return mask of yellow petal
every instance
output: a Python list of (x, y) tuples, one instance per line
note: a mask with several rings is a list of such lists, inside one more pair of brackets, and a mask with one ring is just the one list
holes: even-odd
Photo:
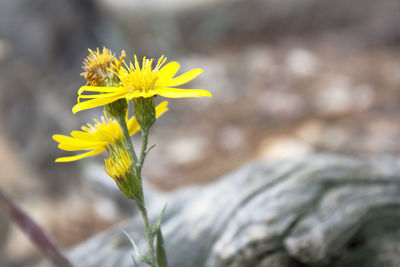
[(119, 94), (112, 94), (112, 96), (110, 96), (107, 98), (97, 98), (82, 102), (76, 104), (72, 109), (72, 111), (74, 114), (80, 111), (84, 110), (101, 106), (111, 103), (123, 97)]
[(157, 94), (157, 91), (153, 90), (142, 91), (136, 90), (135, 91), (125, 96), (128, 100), (132, 100), (134, 98), (142, 97), (146, 98), (151, 97)]
[(70, 135), (75, 138), (87, 140), (92, 140), (97, 137), (94, 134), (86, 132), (78, 131), (72, 131)]
[(165, 84), (159, 83), (158, 84), (159, 86), (172, 87), (181, 85), (186, 83), (192, 80), (204, 71), (201, 69), (194, 69), (179, 76), (175, 78), (165, 82)]
[(164, 101), (160, 103), (156, 108), (156, 118), (157, 118), (164, 114), (168, 109), (167, 104), (168, 106), (168, 102), (166, 101)]
[(130, 118), (127, 124), (129, 134), (132, 135), (133, 135), (139, 131), (140, 130), (140, 126), (137, 121), (135, 117), (134, 116)]
[(175, 98), (194, 97), (201, 97), (205, 96), (208, 97), (212, 97), (211, 93), (205, 90), (201, 89), (185, 89), (167, 88), (157, 88), (157, 93), (162, 96), (170, 98)]
[(97, 98), (95, 99), (105, 98), (109, 98), (109, 97), (117, 94), (114, 93), (104, 93), (100, 94), (92, 94), (88, 95), (90, 94), (80, 95), (78, 97), (78, 104), (80, 99), (87, 99), (91, 98), (92, 99)]
[(169, 63), (162, 67), (157, 73), (159, 77), (158, 82), (158, 83), (163, 84), (171, 80), (175, 74), (176, 74), (180, 67), (179, 63), (175, 62), (169, 62)]
[(70, 137), (61, 135), (55, 135), (54, 134), (53, 139), (59, 143), (58, 148), (68, 151), (87, 150), (101, 147), (105, 147), (107, 144), (106, 142), (102, 141), (101, 142), (96, 140), (90, 141), (92, 140), (83, 140)]
[(87, 157), (93, 156), (99, 154), (105, 150), (100, 149), (96, 149), (85, 153), (80, 154), (73, 156), (57, 158), (55, 161), (56, 162), (69, 162), (74, 161)]
[(83, 140), (75, 138), (69, 136), (61, 135), (53, 135), (52, 138), (59, 143), (72, 144), (87, 144), (98, 143), (98, 141), (96, 140)]
[(81, 95), (83, 92), (87, 91), (94, 92), (111, 93), (118, 91), (121, 88), (119, 87), (107, 87), (89, 86), (82, 86), (78, 91), (78, 95)]
[(87, 150), (96, 149), (102, 147), (106, 147), (108, 143), (104, 142), (102, 143), (95, 144), (89, 145), (91, 144), (81, 145), (67, 144), (63, 143), (58, 145), (58, 148), (62, 150), (69, 151), (74, 151)]
[[(77, 99), (78, 104), (79, 103), (81, 102), (80, 99), (101, 99), (105, 99), (110, 98), (114, 99), (118, 97), (118, 99), (124, 97), (125, 95), (126, 94), (130, 92), (127, 90), (119, 90), (119, 91), (111, 93), (89, 94), (91, 95), (79, 95)], [(122, 88), (121, 86), (120, 88)]]
[(158, 93), (154, 90), (149, 90), (147, 91), (143, 91), (141, 95), (143, 98), (147, 98), (152, 97)]
[(88, 150), (97, 149), (101, 147), (104, 147), (108, 144), (102, 145), (104, 144), (89, 146), (76, 146), (64, 144), (60, 144), (59, 143), (58, 148), (65, 151), (73, 151)]

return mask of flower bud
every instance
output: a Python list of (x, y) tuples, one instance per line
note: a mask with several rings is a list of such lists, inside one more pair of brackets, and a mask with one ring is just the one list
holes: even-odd
[(140, 126), (143, 131), (147, 131), (151, 128), (154, 123), (156, 119), (156, 114), (154, 97), (142, 98), (144, 97), (140, 97), (138, 98), (134, 98), (133, 101), (135, 109), (135, 115), (136, 119)]
[(104, 171), (115, 181), (119, 188), (122, 194), (127, 198), (136, 200), (139, 203), (143, 203), (143, 196), (141, 183), (139, 178), (135, 175), (133, 164), (130, 157), (129, 158), (128, 152), (120, 148), (117, 152), (112, 153), (108, 159), (105, 159), (105, 167), (103, 167)]

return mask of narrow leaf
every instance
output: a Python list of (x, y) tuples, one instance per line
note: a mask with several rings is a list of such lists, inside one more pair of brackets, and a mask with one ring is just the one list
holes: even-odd
[(159, 231), (162, 220), (163, 217), (166, 209), (167, 205), (165, 204), (158, 217), (155, 223), (152, 227), (152, 232), (154, 236), (158, 231)]
[(136, 243), (132, 238), (125, 230), (121, 229), (122, 231), (129, 240), (136, 253), (138, 258), (143, 262), (149, 264), (150, 261), (147, 256), (143, 255), (140, 251)]
[(160, 228), (158, 228), (156, 239), (156, 254), (158, 267), (167, 267), (167, 258), (165, 250), (163, 237)]
[(131, 256), (132, 260), (132, 261), (134, 265), (134, 267), (138, 267), (137, 263), (133, 255)]

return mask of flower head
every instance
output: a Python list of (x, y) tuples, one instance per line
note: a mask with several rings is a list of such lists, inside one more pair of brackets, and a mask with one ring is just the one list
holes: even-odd
[[(163, 55), (158, 61), (156, 65), (153, 69), (153, 59), (149, 59), (143, 58), (141, 66), (136, 56), (134, 63), (130, 62), (129, 65), (124, 62), (124, 66), (120, 66), (114, 74), (119, 78), (119, 82), (118, 86), (114, 87), (84, 86), (79, 89), (78, 103), (72, 109), (73, 113), (83, 110), (105, 105), (121, 98), (125, 98), (129, 100), (140, 97), (147, 98), (158, 95), (170, 98), (193, 97), (200, 97), (205, 96), (212, 97), (208, 91), (200, 89), (179, 89), (174, 87), (182, 85), (192, 80), (202, 72), (202, 69), (194, 69), (179, 76), (174, 78), (180, 66), (178, 62), (171, 62), (165, 65), (166, 59)], [(95, 92), (95, 94), (82, 94), (85, 92)], [(82, 103), (81, 99), (90, 99)]]
[[(87, 157), (93, 156), (101, 153), (108, 149), (112, 151), (116, 151), (115, 147), (119, 146), (124, 137), (121, 129), (117, 122), (113, 119), (108, 117), (104, 111), (104, 116), (101, 117), (101, 121), (94, 119), (94, 125), (90, 124), (81, 127), (81, 131), (72, 131), (71, 136), (57, 135), (53, 135), (53, 139), (59, 143), (58, 148), (67, 151), (79, 151), (83, 150), (88, 152), (72, 156), (57, 158), (55, 162), (66, 162), (75, 161)], [(135, 117), (131, 117), (127, 123), (128, 130), (130, 135), (137, 133), (140, 129)], [(166, 100), (156, 107), (156, 116), (159, 117), (168, 110)]]
[(103, 168), (106, 173), (118, 183), (121, 182), (127, 182), (128, 180), (127, 176), (132, 170), (133, 165), (130, 157), (129, 156), (128, 152), (121, 149), (119, 149), (118, 152), (114, 152), (109, 158), (104, 160), (105, 162), (105, 167)]
[(139, 194), (141, 189), (140, 184), (140, 180), (135, 176), (135, 172), (133, 170), (133, 164), (131, 159), (127, 151), (120, 149), (116, 152), (113, 152), (109, 158), (104, 160), (105, 164), (104, 171), (115, 181), (123, 195), (128, 198), (133, 199), (139, 199), (142, 194)]
[[(105, 81), (107, 77), (108, 78), (112, 78), (114, 75), (113, 71), (111, 71), (112, 67), (118, 65), (118, 61), (114, 55), (110, 50), (104, 47), (101, 53), (98, 47), (96, 51), (88, 49), (89, 53), (88, 57), (84, 59), (82, 68), (86, 71), (80, 74), (87, 80), (87, 84), (92, 86), (96, 86), (100, 83)], [(121, 57), (122, 58), (125, 56), (124, 51), (123, 50)]]

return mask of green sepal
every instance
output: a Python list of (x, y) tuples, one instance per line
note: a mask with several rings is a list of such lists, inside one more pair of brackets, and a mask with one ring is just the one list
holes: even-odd
[(138, 97), (140, 98), (135, 98), (133, 99), (134, 107), (135, 108), (134, 112), (136, 119), (142, 130), (143, 131), (148, 131), (152, 126), (156, 120), (156, 116), (155, 103), (154, 97), (144, 98), (142, 97)]
[(104, 109), (108, 115), (109, 114), (112, 117), (118, 121), (118, 120), (122, 120), (126, 119), (126, 116), (128, 107), (128, 103), (126, 99), (124, 97), (113, 102), (106, 105), (105, 105)]

